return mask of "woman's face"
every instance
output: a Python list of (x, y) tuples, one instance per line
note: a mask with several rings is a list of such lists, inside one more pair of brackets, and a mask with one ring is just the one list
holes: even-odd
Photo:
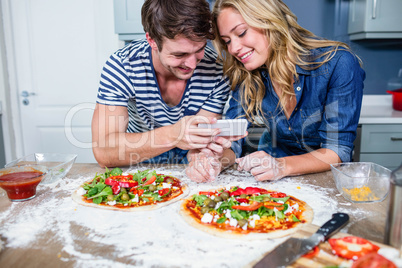
[(217, 23), (220, 35), (226, 44), (229, 52), (232, 55), (244, 65), (247, 70), (253, 70), (258, 68), (267, 62), (269, 49), (269, 40), (262, 30), (249, 26), (238, 11), (232, 8), (224, 8), (221, 12), (217, 19)]

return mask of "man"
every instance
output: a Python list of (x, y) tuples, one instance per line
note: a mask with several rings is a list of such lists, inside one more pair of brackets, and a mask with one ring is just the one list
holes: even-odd
[[(204, 0), (146, 0), (142, 8), (142, 22), (147, 40), (136, 40), (114, 53), (105, 64), (101, 77), (96, 106), (92, 121), (93, 154), (100, 165), (109, 167), (129, 165), (142, 162), (149, 163), (187, 163), (192, 157), (186, 155), (189, 149), (192, 155), (198, 155), (203, 148), (222, 157), (224, 149), (230, 147), (230, 140), (214, 136), (220, 132), (216, 129), (200, 129), (196, 126), (200, 123), (214, 123), (221, 114), (229, 93), (229, 86), (222, 76), (222, 66), (216, 63), (216, 53), (206, 46), (208, 39), (213, 39), (209, 4)], [(220, 164), (213, 173), (215, 177), (220, 171)]]

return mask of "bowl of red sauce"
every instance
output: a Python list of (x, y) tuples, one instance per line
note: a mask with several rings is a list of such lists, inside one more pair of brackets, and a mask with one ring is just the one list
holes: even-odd
[(48, 173), (48, 169), (46, 166), (38, 165), (26, 165), (22, 166), (18, 166), (6, 168), (0, 170), (0, 187), (6, 191), (8, 198), (12, 201), (24, 201), (32, 199), (36, 196), (36, 189), (39, 183), (46, 177)]

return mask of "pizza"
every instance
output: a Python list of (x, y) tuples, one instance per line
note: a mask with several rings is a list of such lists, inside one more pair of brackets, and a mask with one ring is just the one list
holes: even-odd
[(235, 238), (248, 240), (277, 238), (289, 235), (295, 232), (304, 224), (312, 222), (313, 216), (313, 209), (303, 201), (284, 193), (255, 187), (238, 188), (237, 186), (207, 191), (201, 191), (183, 200), (180, 210), (180, 213), (184, 220), (192, 226), (208, 233), (225, 238)]
[(90, 181), (83, 183), (72, 195), (72, 199), (79, 204), (87, 206), (105, 209), (125, 211), (143, 211), (157, 209), (177, 201), (188, 194), (188, 189), (187, 185), (179, 180), (179, 179), (169, 175), (157, 174), (156, 171), (146, 170), (124, 175), (120, 168), (115, 168), (111, 171), (106, 168), (105, 174), (98, 174)]

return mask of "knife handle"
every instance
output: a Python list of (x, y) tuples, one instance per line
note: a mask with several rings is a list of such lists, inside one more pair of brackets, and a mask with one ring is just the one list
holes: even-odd
[(325, 238), (324, 242), (332, 233), (336, 231), (342, 227), (349, 221), (349, 217), (348, 214), (342, 213), (336, 213), (332, 215), (332, 218), (319, 228), (316, 233), (323, 235)]

